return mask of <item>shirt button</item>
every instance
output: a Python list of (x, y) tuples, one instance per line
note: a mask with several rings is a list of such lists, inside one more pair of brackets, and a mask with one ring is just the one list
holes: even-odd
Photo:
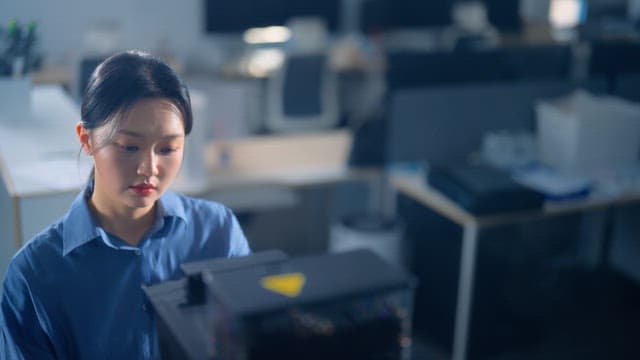
[(135, 250), (134, 251), (135, 255), (141, 255), (142, 251), (141, 253), (141, 250), (137, 249)]
[(141, 307), (143, 311), (147, 312), (148, 311), (148, 307), (147, 307), (146, 303), (143, 303)]

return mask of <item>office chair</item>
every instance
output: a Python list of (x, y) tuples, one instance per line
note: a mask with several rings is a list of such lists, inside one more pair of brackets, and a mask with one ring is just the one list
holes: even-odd
[(338, 123), (339, 117), (337, 91), (337, 75), (329, 66), (326, 54), (320, 53), (287, 54), (282, 67), (267, 81), (267, 109), (266, 130), (276, 132), (289, 132), (313, 130), (330, 128)]

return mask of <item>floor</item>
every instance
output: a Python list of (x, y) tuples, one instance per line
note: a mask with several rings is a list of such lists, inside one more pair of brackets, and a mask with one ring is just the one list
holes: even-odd
[[(540, 338), (524, 347), (511, 349), (500, 353), (500, 345), (491, 356), (475, 356), (471, 359), (504, 360), (534, 360), (575, 359), (585, 360), (598, 359), (640, 359), (640, 285), (617, 273), (606, 270), (593, 272), (577, 271), (569, 271), (558, 280), (558, 298), (553, 313), (544, 318), (544, 330)], [(419, 335), (414, 338), (412, 360), (449, 359), (449, 354)]]

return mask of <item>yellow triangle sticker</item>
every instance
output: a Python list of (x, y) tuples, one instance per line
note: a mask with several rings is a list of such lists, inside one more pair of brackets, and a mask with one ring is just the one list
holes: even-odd
[(304, 274), (298, 272), (294, 273), (290, 273), (277, 275), (267, 276), (261, 279), (261, 286), (270, 291), (289, 297), (297, 297), (302, 290), (306, 281)]

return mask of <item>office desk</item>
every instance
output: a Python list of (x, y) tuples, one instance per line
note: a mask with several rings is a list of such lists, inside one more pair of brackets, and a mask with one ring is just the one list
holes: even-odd
[(347, 165), (352, 142), (352, 135), (347, 130), (333, 130), (314, 133), (258, 136), (208, 142), (204, 147), (201, 172), (198, 174), (190, 173), (189, 164), (174, 184), (176, 190), (192, 195), (216, 199), (239, 211), (259, 209), (275, 205), (262, 202), (267, 199), (288, 201), (287, 189), (328, 185), (351, 181), (365, 181), (374, 189), (370, 206), (376, 206), (382, 179), (380, 171), (376, 168), (352, 168)]
[[(390, 175), (390, 183), (394, 190), (409, 197), (454, 223), (462, 227), (463, 233), (455, 317), (452, 358), (456, 360), (466, 359), (471, 315), (472, 298), (474, 287), (474, 272), (479, 234), (484, 229), (496, 226), (518, 223), (596, 209), (608, 209), (607, 220), (611, 220), (610, 210), (616, 207), (640, 201), (640, 192), (629, 193), (612, 197), (602, 196), (588, 199), (559, 203), (547, 204), (542, 210), (516, 212), (492, 215), (478, 216), (470, 213), (427, 184), (423, 174), (397, 172)], [(605, 243), (599, 248), (604, 249), (607, 239), (610, 235), (611, 227), (605, 224)]]

